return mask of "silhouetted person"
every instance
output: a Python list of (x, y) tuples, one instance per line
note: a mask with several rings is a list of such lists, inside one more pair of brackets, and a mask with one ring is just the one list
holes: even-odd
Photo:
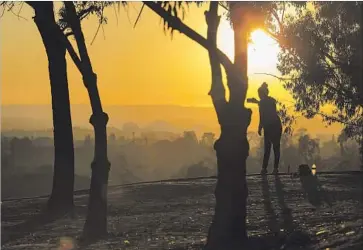
[(280, 156), (280, 143), (282, 132), (282, 126), (281, 121), (278, 115), (276, 105), (276, 100), (269, 96), (268, 84), (264, 82), (258, 90), (258, 94), (260, 99), (259, 104), (260, 122), (258, 130), (258, 134), (261, 135), (262, 129), (264, 130), (264, 154), (263, 163), (262, 167), (261, 174), (267, 174), (267, 168), (271, 150), (271, 146), (273, 146), (274, 154), (274, 168), (273, 173), (276, 174), (278, 173), (278, 168)]

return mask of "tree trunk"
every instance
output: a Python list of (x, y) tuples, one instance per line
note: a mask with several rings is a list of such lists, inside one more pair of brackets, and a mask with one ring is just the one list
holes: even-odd
[(81, 66), (80, 70), (83, 77), (83, 81), (87, 89), (92, 107), (92, 114), (90, 120), (90, 122), (94, 128), (95, 142), (94, 158), (91, 166), (92, 172), (89, 201), (88, 208), (88, 212), (83, 232), (83, 239), (92, 239), (101, 237), (107, 234), (107, 190), (110, 165), (107, 155), (107, 131), (108, 115), (103, 112), (101, 101), (97, 86), (97, 76), (93, 71), (85, 42), (84, 36), (81, 28), (81, 24), (79, 19), (73, 2), (65, 2), (65, 7), (70, 20), (68, 20), (75, 37), (81, 59)]
[[(214, 147), (217, 155), (218, 175), (217, 185), (215, 190), (216, 202), (215, 214), (209, 232), (206, 249), (223, 249), (227, 250), (232, 249), (241, 249), (247, 236), (246, 229), (246, 201), (247, 197), (246, 170), (246, 160), (248, 156), (249, 146), (247, 139), (247, 129), (251, 120), (251, 110), (244, 107), (244, 103), (247, 89), (247, 82), (243, 80), (243, 76), (240, 69), (231, 63), (228, 57), (215, 46), (215, 39), (211, 35), (217, 32), (218, 24), (217, 5), (214, 5), (206, 15), (208, 26), (208, 40), (204, 38), (186, 25), (177, 18), (171, 15), (161, 7), (160, 3), (145, 1), (143, 3), (156, 13), (166, 20), (170, 26), (184, 34), (205, 48), (209, 51), (211, 65), (214, 69), (215, 62), (213, 54), (215, 52), (218, 57), (219, 62), (223, 65), (227, 74), (227, 85), (229, 89), (230, 97), (227, 103), (225, 98), (224, 87), (218, 84), (218, 73), (212, 69), (212, 88), (210, 94), (214, 104), (219, 122), (221, 126), (221, 136), (215, 143)], [(210, 3), (217, 4), (217, 2)]]
[(215, 192), (216, 202), (215, 214), (213, 220), (209, 233), (206, 249), (241, 249), (247, 237), (246, 226), (246, 205), (248, 193), (246, 178), (246, 160), (248, 156), (249, 146), (246, 136), (246, 131), (251, 119), (251, 111), (241, 107), (227, 104), (225, 120), (222, 121), (221, 128), (221, 135), (215, 144), (215, 149), (217, 154), (218, 176), (217, 184)]
[(97, 76), (93, 73), (83, 81), (87, 82), (87, 88), (90, 98), (92, 106), (93, 114), (91, 115), (90, 122), (94, 128), (95, 140), (94, 158), (92, 164), (91, 163), (92, 173), (87, 217), (83, 232), (83, 237), (86, 239), (91, 239), (101, 237), (107, 234), (107, 190), (110, 167), (110, 163), (107, 156), (107, 131), (108, 115), (102, 111), (101, 103), (97, 87)]
[(234, 64), (236, 68), (236, 72), (241, 76), (242, 81), (237, 84), (242, 88), (241, 92), (242, 96), (238, 97), (239, 98), (238, 102), (240, 102), (244, 106), (245, 101), (248, 87), (248, 37), (250, 32), (249, 28), (250, 29), (245, 16), (246, 16), (245, 12), (248, 11), (246, 5), (245, 8), (246, 2), (230, 2), (230, 12), (232, 24), (234, 32), (234, 46), (235, 50), (234, 59)]
[(35, 12), (34, 20), (40, 33), (47, 54), (49, 66), (49, 74), (51, 87), (54, 135), (54, 147), (55, 153), (53, 183), (52, 193), (48, 202), (48, 208), (51, 210), (67, 210), (73, 207), (74, 175), (74, 151), (72, 125), (70, 109), (70, 103), (68, 86), (66, 62), (65, 55), (66, 49), (64, 45), (57, 37), (60, 34), (57, 32), (59, 28), (55, 21), (52, 2), (48, 2), (36, 3), (27, 3), (34, 8)]
[[(247, 139), (247, 129), (250, 123), (251, 117), (251, 111), (244, 108), (245, 91), (242, 78), (238, 77), (236, 71), (226, 68), (228, 84), (230, 88), (230, 101), (226, 102), (223, 84), (222, 82), (219, 61), (215, 50), (209, 50), (209, 55), (212, 72), (212, 85), (211, 94), (221, 128), (221, 134), (214, 147), (216, 151), (218, 172), (218, 178), (215, 192), (216, 204), (214, 217), (209, 231), (207, 243), (205, 249), (209, 250), (216, 249), (241, 249), (244, 245), (247, 238), (246, 225), (246, 203), (248, 191), (246, 180), (246, 160), (248, 156), (249, 146)], [(208, 27), (208, 39), (212, 47), (216, 47), (216, 36), (219, 23), (219, 18), (217, 14), (218, 2), (211, 2), (210, 9), (206, 16)]]

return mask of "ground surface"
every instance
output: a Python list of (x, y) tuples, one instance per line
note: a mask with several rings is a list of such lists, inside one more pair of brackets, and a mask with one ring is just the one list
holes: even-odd
[[(304, 245), (301, 249), (362, 249), (363, 233), (362, 174), (341, 174), (337, 175), (319, 175), (319, 179), (325, 189), (325, 193), (304, 192), (300, 179), (285, 175), (276, 180), (274, 176), (268, 176), (268, 182), (264, 182), (260, 176), (249, 176), (248, 221), (248, 231), (252, 241), (257, 241), (255, 249), (295, 249), (301, 235), (306, 235), (307, 239), (302, 240)], [(137, 184), (109, 188), (109, 205), (108, 214), (109, 236), (105, 239), (80, 248), (84, 249), (184, 249), (200, 249), (203, 245), (214, 211), (214, 190), (216, 179), (204, 179)], [(87, 192), (77, 192), (75, 196), (76, 209), (73, 215), (67, 215), (50, 221), (40, 214), (40, 210), (48, 198), (39, 198), (2, 201), (2, 249), (73, 249), (66, 247), (66, 243), (75, 244), (82, 231), (86, 213), (88, 196)], [(271, 232), (279, 232), (277, 237), (273, 237)], [(59, 242), (63, 242), (63, 248), (59, 247)]]

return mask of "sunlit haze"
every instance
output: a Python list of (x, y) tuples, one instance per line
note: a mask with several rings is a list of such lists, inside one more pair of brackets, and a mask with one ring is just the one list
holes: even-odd
[[(73, 1), (38, 3), (23, 1), (0, 1), (1, 165), (1, 249), (50, 249), (69, 250), (78, 248), (99, 249), (245, 249), (321, 249), (362, 249), (362, 173), (362, 147), (359, 128), (359, 86), (354, 80), (358, 75), (357, 65), (346, 66), (343, 62), (361, 60), (360, 53), (349, 55), (345, 51), (361, 51), (359, 40), (363, 29), (361, 17), (363, 4), (319, 2), (307, 6), (288, 2), (246, 5), (229, 2), (167, 3), (153, 1), (96, 3), (92, 1), (84, 5)], [(185, 9), (183, 21), (190, 29), (175, 21), (181, 30), (194, 39), (201, 36), (207, 41), (208, 23), (221, 17), (216, 35), (219, 59), (230, 62), (220, 63), (221, 73), (207, 49), (177, 30), (167, 30), (170, 13), (175, 14)], [(333, 105), (347, 113), (345, 117), (332, 113), (345, 125), (324, 123), (321, 117), (305, 118), (317, 109), (328, 116), (335, 110)], [(281, 25), (279, 35), (262, 22), (267, 18)], [(224, 90), (220, 81), (210, 90), (216, 74), (224, 80), (226, 99), (219, 95)], [(330, 57), (335, 58), (334, 67), (327, 69)], [(66, 59), (63, 34), (68, 36)], [(350, 114), (352, 107), (357, 107), (355, 114)]]
[[(127, 11), (121, 10), (115, 14), (115, 10), (111, 6), (106, 12), (108, 23), (104, 27), (104, 32), (99, 33), (94, 43), (90, 45), (97, 28), (97, 21), (94, 16), (83, 22), (83, 26), (90, 52), (91, 59), (99, 79), (99, 86), (103, 103), (107, 105), (129, 104), (133, 105), (144, 104), (171, 104), (187, 106), (211, 106), (210, 98), (207, 94), (210, 83), (210, 71), (207, 52), (200, 46), (183, 35), (175, 32), (172, 40), (170, 34), (164, 34), (159, 17), (149, 10), (145, 9), (137, 26), (132, 29), (141, 5), (133, 2)], [(28, 20), (20, 19), (10, 12), (2, 16), (1, 28), (3, 71), (1, 79), (3, 89), (2, 94), (2, 104), (43, 104), (50, 103), (49, 87), (46, 56), (40, 36), (32, 19), (33, 14), (31, 9), (25, 5), (20, 15)], [(275, 85), (272, 89), (272, 94), (277, 94), (278, 87), (276, 81), (270, 77), (264, 77), (253, 75), (257, 72), (274, 73), (278, 50), (278, 45), (261, 31), (256, 31), (251, 35), (252, 43), (249, 47), (249, 77), (251, 85), (258, 84), (263, 80), (267, 80)], [(88, 103), (88, 98), (79, 73), (74, 66), (72, 61), (68, 60), (70, 90), (71, 94), (71, 104)], [(218, 41), (219, 47), (229, 56), (233, 59), (233, 32), (228, 21), (223, 19), (219, 30)], [(202, 8), (191, 7), (185, 22), (205, 36), (206, 26)]]
[[(107, 106), (114, 105), (174, 105), (200, 107), (212, 107), (210, 98), (207, 94), (210, 87), (210, 69), (207, 51), (199, 45), (180, 33), (175, 32), (172, 38), (170, 34), (164, 33), (160, 17), (147, 8), (145, 8), (135, 28), (133, 26), (141, 7), (140, 3), (132, 2), (126, 9), (108, 8), (105, 12), (109, 22), (101, 29), (92, 45), (90, 44), (95, 35), (97, 28), (97, 17), (91, 17), (82, 23), (93, 67), (98, 76), (99, 88), (103, 105)], [(1, 63), (2, 105), (19, 104), (50, 104), (51, 100), (47, 61), (45, 51), (38, 31), (32, 19), (34, 14), (31, 8), (25, 4), (20, 13), (23, 18), (19, 18), (10, 12), (6, 12), (1, 21)], [(248, 51), (248, 63), (249, 87), (248, 96), (253, 97), (257, 96), (257, 89), (263, 81), (268, 81), (271, 95), (283, 102), (287, 103), (291, 106), (291, 98), (280, 82), (273, 77), (257, 73), (277, 74), (276, 65), (279, 46), (274, 40), (261, 30), (257, 30), (251, 33), (251, 40)], [(67, 58), (70, 94), (71, 104), (89, 104), (89, 99), (80, 74), (71, 60)], [(233, 43), (233, 30), (221, 11), (222, 19), (218, 35), (218, 47), (233, 59), (234, 48)], [(191, 5), (184, 21), (202, 35), (206, 36), (206, 26), (204, 12), (208, 6), (204, 5), (202, 9)]]

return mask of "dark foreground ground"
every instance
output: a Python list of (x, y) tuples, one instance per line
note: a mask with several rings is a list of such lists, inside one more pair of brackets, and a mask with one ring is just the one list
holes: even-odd
[[(362, 249), (363, 235), (362, 174), (341, 174), (337, 175), (318, 175), (325, 191), (315, 191), (313, 183), (309, 183), (310, 191), (305, 192), (299, 178), (284, 175), (277, 178), (268, 175), (266, 183), (260, 176), (249, 176), (248, 223), (248, 231), (251, 239), (249, 249), (344, 249), (349, 250)], [(214, 195), (215, 179), (190, 180), (137, 184), (109, 188), (108, 229), (110, 234), (107, 238), (79, 248), (84, 249), (175, 249), (201, 249), (206, 239), (207, 232), (214, 212)], [(73, 249), (77, 244), (77, 240), (81, 233), (87, 209), (88, 193), (83, 191), (75, 193), (76, 208), (74, 214), (61, 216), (55, 220), (49, 220), (39, 213), (48, 198), (22, 199), (2, 202), (2, 249)]]

